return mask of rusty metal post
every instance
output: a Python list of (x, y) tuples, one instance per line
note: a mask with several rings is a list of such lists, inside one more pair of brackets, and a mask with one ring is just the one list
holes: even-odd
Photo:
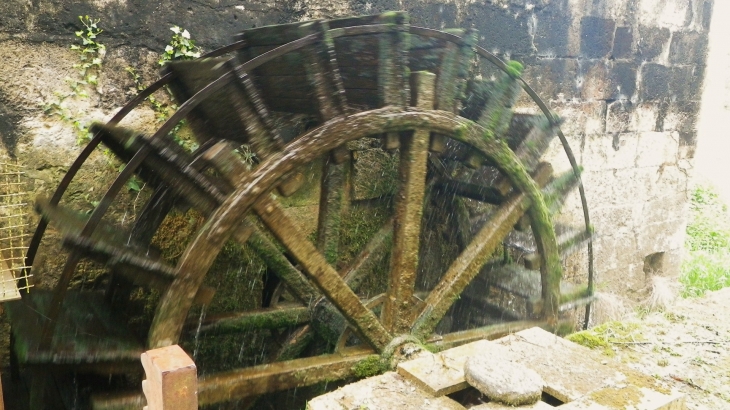
[(147, 378), (142, 383), (143, 391), (147, 401), (147, 405), (143, 410), (193, 410), (198, 408), (197, 385), (197, 370), (194, 362), (177, 344), (166, 347), (150, 350), (141, 355), (141, 360)]

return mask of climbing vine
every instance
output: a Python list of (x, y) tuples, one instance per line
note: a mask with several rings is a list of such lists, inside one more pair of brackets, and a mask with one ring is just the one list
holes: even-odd
[(82, 145), (91, 139), (88, 122), (82, 119), (80, 113), (73, 111), (64, 101), (78, 99), (86, 99), (90, 97), (90, 93), (95, 93), (99, 84), (99, 77), (106, 52), (106, 46), (99, 41), (98, 36), (104, 31), (99, 27), (100, 19), (93, 19), (87, 15), (79, 17), (83, 29), (75, 32), (78, 43), (70, 45), (70, 49), (76, 52), (79, 60), (73, 67), (78, 70), (76, 76), (63, 79), (69, 87), (69, 91), (54, 91), (54, 101), (45, 101), (42, 108), (45, 114), (49, 116), (55, 116), (68, 123), (72, 124), (77, 134), (77, 144)]

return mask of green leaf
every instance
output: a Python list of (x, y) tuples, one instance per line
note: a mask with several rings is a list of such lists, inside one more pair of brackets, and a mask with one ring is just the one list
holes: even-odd
[(133, 178), (127, 181), (127, 186), (130, 191), (139, 192), (141, 189), (139, 184), (136, 180), (136, 178)]

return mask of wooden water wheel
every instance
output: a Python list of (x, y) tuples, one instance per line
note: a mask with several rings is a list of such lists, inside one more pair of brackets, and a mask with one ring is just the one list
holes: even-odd
[[(589, 229), (580, 229), (559, 242), (551, 217), (580, 178), (568, 148), (574, 170), (555, 178), (550, 165), (539, 160), (555, 135), (559, 135), (558, 121), (537, 98), (541, 114), (514, 113), (513, 106), (523, 88), (536, 97), (520, 78), (521, 64), (502, 62), (475, 44), (476, 33), (469, 30), (439, 31), (410, 26), (404, 13), (387, 13), (382, 15), (265, 27), (242, 32), (234, 43), (198, 60), (169, 63), (161, 79), (132, 100), (107, 124), (94, 126), (94, 138), (71, 167), (52, 198), (36, 203), (42, 219), (28, 253), (28, 263), (33, 261), (49, 224), (62, 238), (68, 256), (55, 288), (24, 293), (22, 301), (9, 305), (14, 363), (34, 374), (31, 400), (36, 409), (53, 394), (48, 382), (70, 374), (139, 374), (139, 354), (147, 349), (169, 345), (214, 334), (250, 341), (252, 333), (265, 339), (259, 359), (215, 373), (202, 372), (199, 389), (200, 405), (240, 400), (276, 391), (363, 375), (362, 365), (390, 355), (405, 342), (426, 343), (447, 347), (537, 325), (556, 328), (562, 311), (591, 302), (592, 279), (581, 284), (562, 282), (561, 252), (590, 240)], [(61, 203), (65, 192), (93, 151), (102, 144), (126, 165), (88, 215)], [(169, 87), (180, 107), (152, 136), (118, 126), (121, 120), (161, 87)], [(266, 283), (253, 282), (248, 290), (231, 274), (230, 255), (245, 247), (265, 265)], [(150, 193), (131, 224), (123, 225), (113, 214), (131, 178), (140, 178)], [(178, 255), (164, 258), (156, 243), (175, 217), (194, 221)], [(114, 396), (96, 395), (89, 404), (96, 408), (136, 407), (143, 399), (137, 391)], [(79, 267), (90, 260), (105, 270), (97, 287), (69, 286), (84, 274)], [(185, 150), (170, 134), (183, 119), (191, 126), (198, 148)], [(477, 312), (481, 321), (463, 320), (466, 296), (499, 313), (496, 318)], [(487, 296), (491, 289), (523, 299), (525, 308), (509, 310)], [(147, 303), (148, 321), (132, 314), (140, 299)], [(298, 200), (307, 206), (291, 207)]]

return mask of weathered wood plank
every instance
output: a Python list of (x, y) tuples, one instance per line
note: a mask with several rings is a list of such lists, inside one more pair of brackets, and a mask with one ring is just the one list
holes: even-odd
[[(383, 309), (383, 322), (387, 329), (396, 334), (405, 333), (410, 327), (413, 311), (412, 301), (418, 264), (418, 258), (425, 192), (429, 139), (430, 134), (428, 130), (417, 129), (410, 135), (401, 139), (401, 155), (399, 169), (399, 178), (401, 185), (397, 197), (394, 223), (393, 248), (387, 294)], [(423, 109), (432, 109), (434, 102), (434, 88), (436, 75), (426, 72), (418, 72), (411, 75), (411, 85), (414, 95), (413, 102), (416, 107)]]

